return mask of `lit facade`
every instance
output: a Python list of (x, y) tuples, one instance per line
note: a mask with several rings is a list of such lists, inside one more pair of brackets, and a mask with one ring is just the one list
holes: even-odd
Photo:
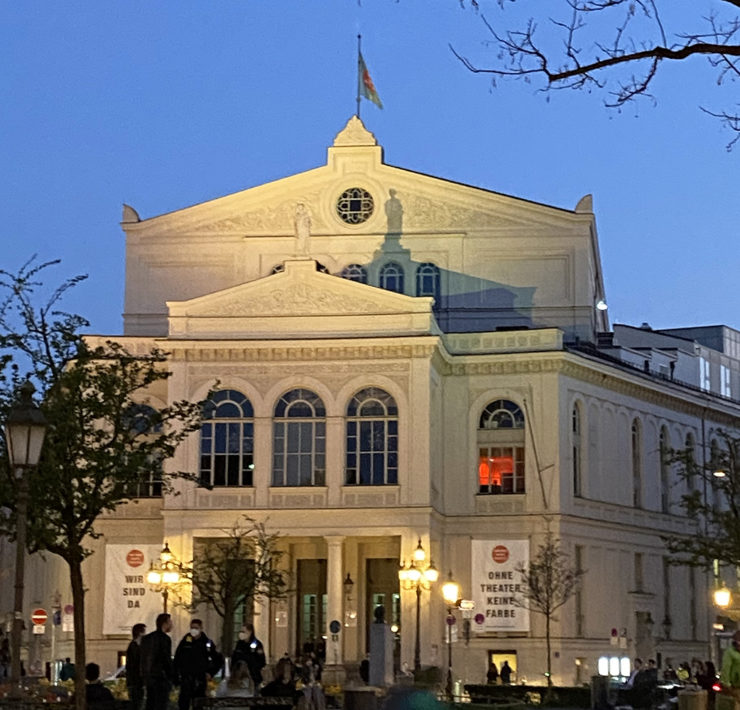
[[(574, 564), (585, 570), (581, 591), (558, 612), (553, 641), (555, 683), (583, 682), (595, 673), (599, 656), (655, 655), (676, 662), (709, 655), (712, 615), (705, 574), (668, 566), (660, 534), (692, 532), (676, 505), (687, 484), (661, 463), (660, 449), (690, 444), (704, 458), (716, 429), (738, 427), (737, 391), (717, 392), (674, 374), (700, 366), (684, 332), (665, 336), (640, 328), (610, 332), (606, 311), (596, 307), (605, 298), (595, 222), (589, 195), (572, 210), (551, 207), (386, 165), (373, 136), (353, 117), (331, 145), (326, 166), (144, 221), (126, 206), (122, 225), (127, 238), (124, 344), (133, 350), (167, 350), (172, 376), (147, 401), (153, 408), (180, 399), (199, 400), (215, 389), (215, 413), (167, 466), (196, 473), (209, 488), (177, 482), (178, 496), (146, 496), (106, 517), (86, 568), (87, 580), (105, 578), (107, 545), (168, 545), (181, 560), (192, 560), (199, 539), (218, 537), (245, 513), (280, 533), (294, 590), (287, 600), (257, 606), (253, 621), (273, 661), (324, 635), (327, 666), (352, 666), (365, 657), (374, 606), (383, 602), (388, 621), (399, 626), (397, 663), (413, 665), (416, 592), (400, 588), (398, 569), (420, 540), (441, 573), (439, 582), (423, 593), (420, 624), (422, 665), (446, 665), (446, 629), (441, 584), (451, 571), (465, 598), (482, 599), (470, 616), (467, 642), (461, 612), (455, 625), (453, 661), (456, 678), (483, 681), (489, 659), (510, 657), (519, 681), (544, 681), (544, 619), (536, 614), (507, 616), (506, 591), (485, 591), (476, 550), (525, 543), (533, 556), (548, 529), (562, 540)], [(105, 594), (88, 580), (89, 656), (110, 669), (127, 643), (122, 635), (104, 633)], [(729, 369), (730, 389), (740, 372), (736, 355), (717, 357)], [(218, 639), (218, 616), (203, 610), (207, 632)], [(176, 609), (177, 633), (184, 633), (185, 613)], [(341, 633), (327, 631), (331, 620), (341, 621)], [(349, 595), (342, 584), (348, 574), (355, 583)]]

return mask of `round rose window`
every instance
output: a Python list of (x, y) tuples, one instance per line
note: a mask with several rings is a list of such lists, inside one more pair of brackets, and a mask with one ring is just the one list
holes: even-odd
[(359, 224), (364, 222), (372, 215), (374, 207), (374, 202), (372, 196), (364, 189), (357, 187), (346, 189), (337, 200), (337, 214), (346, 224)]

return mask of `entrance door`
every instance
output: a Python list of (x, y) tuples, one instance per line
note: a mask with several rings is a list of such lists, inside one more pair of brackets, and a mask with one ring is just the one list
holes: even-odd
[(327, 594), (326, 585), (327, 563), (326, 559), (302, 559), (297, 562), (297, 592), (298, 606), (297, 653), (301, 655), (306, 650), (315, 650), (321, 657), (321, 652), (325, 645), (327, 629)]
[(366, 559), (366, 591), (366, 651), (369, 652), (370, 638), (370, 627), (374, 620), (374, 613), (376, 608), (382, 605), (385, 610), (385, 621), (392, 628), (394, 635), (394, 655), (395, 667), (398, 668), (398, 660), (400, 656), (400, 595), (398, 575), (398, 560), (394, 558)]

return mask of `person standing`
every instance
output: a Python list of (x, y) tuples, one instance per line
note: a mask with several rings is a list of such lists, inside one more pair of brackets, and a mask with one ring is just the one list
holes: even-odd
[(501, 681), (503, 685), (509, 685), (511, 682), (511, 676), (512, 670), (507, 660), (504, 660), (500, 670), (500, 675)]
[(141, 641), (146, 632), (146, 625), (142, 623), (133, 624), (132, 631), (132, 640), (127, 647), (126, 656), (126, 682), (131, 710), (142, 710), (144, 698), (144, 684), (141, 673), (141, 651), (140, 649)]
[(205, 697), (207, 682), (214, 670), (216, 649), (214, 644), (203, 631), (203, 622), (199, 619), (192, 619), (189, 631), (181, 640), (176, 650), (174, 658), (174, 671), (180, 685), (180, 689), (178, 702), (179, 710), (189, 710), (193, 699)]
[(259, 695), (259, 689), (262, 682), (262, 670), (266, 664), (266, 659), (263, 644), (256, 638), (253, 625), (248, 623), (243, 626), (233, 653), (231, 661), (231, 667), (235, 668), (238, 662), (242, 661), (246, 662), (251, 677), (254, 683), (255, 695)]
[(90, 710), (113, 710), (114, 706), (114, 698), (110, 690), (101, 683), (100, 678), (100, 668), (98, 664), (90, 662), (85, 666), (85, 678), (87, 682), (85, 692), (87, 705)]
[(725, 651), (723, 655), (720, 673), (720, 683), (722, 687), (722, 692), (732, 695), (736, 703), (740, 700), (740, 631), (736, 631), (733, 635), (730, 645)]
[(172, 643), (168, 634), (172, 629), (172, 622), (170, 614), (162, 613), (156, 617), (156, 630), (144, 636), (141, 641), (141, 673), (146, 689), (146, 710), (167, 710), (169, 695), (174, 678), (174, 673), (172, 661)]

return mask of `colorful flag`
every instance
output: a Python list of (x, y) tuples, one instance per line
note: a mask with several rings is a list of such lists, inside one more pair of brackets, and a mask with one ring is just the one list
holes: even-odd
[(381, 109), (384, 108), (373, 83), (366, 65), (361, 53), (358, 54), (358, 71), (359, 93), (362, 96), (368, 99)]

